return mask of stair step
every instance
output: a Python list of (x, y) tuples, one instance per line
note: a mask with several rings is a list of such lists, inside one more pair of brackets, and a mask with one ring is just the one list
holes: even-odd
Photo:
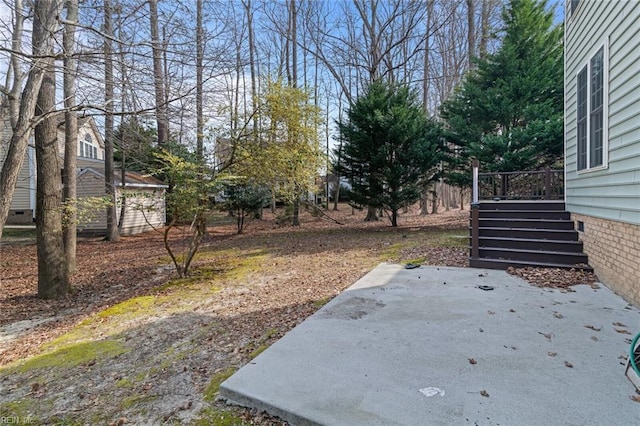
[(579, 241), (557, 240), (550, 239), (532, 238), (492, 237), (486, 237), (481, 235), (479, 239), (479, 248), (500, 248), (543, 251), (573, 253), (582, 253), (583, 249), (583, 244)]
[(565, 205), (564, 201), (516, 201), (502, 200), (500, 201), (481, 201), (479, 207), (481, 211), (494, 210), (556, 210), (565, 211)]
[(568, 264), (544, 262), (518, 261), (498, 259), (469, 258), (470, 267), (478, 268), (507, 270), (507, 268), (512, 267), (518, 268), (521, 267), (535, 267), (548, 268), (571, 269), (577, 269), (592, 272), (592, 268), (586, 264)]
[(570, 213), (562, 210), (480, 210), (480, 219), (498, 218), (515, 219), (536, 219), (559, 220), (570, 220)]
[[(588, 264), (588, 257), (583, 252), (583, 246), (575, 229), (570, 213), (565, 210), (565, 201), (557, 200), (523, 201), (511, 200), (501, 200), (497, 201), (482, 201), (478, 207), (478, 237), (479, 235), (477, 258), (470, 258), (470, 266), (497, 269), (505, 269), (510, 266), (523, 267), (527, 266), (568, 269), (575, 268), (592, 271)], [(474, 232), (470, 227), (470, 233)]]
[(543, 263), (575, 264), (588, 263), (587, 256), (582, 253), (572, 253), (557, 251), (544, 251), (502, 248), (479, 247), (479, 257), (485, 259), (499, 259), (519, 261), (527, 261)]
[(498, 227), (511, 229), (518, 228), (552, 229), (567, 230), (574, 230), (574, 222), (570, 220), (537, 219), (526, 219), (488, 218), (490, 219), (480, 218), (479, 221), (480, 227)]
[(553, 240), (574, 241), (578, 241), (578, 233), (574, 230), (539, 229), (531, 228), (518, 228), (514, 229), (510, 228), (494, 227), (479, 227), (479, 233), (480, 237), (492, 237), (533, 239), (546, 239)]

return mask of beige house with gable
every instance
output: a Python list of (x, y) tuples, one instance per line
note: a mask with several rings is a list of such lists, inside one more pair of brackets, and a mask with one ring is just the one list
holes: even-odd
[[(148, 177), (136, 172), (125, 172), (124, 186), (122, 180), (122, 172), (115, 172), (116, 195), (119, 201), (124, 190), (126, 195), (125, 208), (122, 226), (122, 235), (131, 235), (164, 226), (165, 221), (165, 192), (168, 186), (153, 177)], [(78, 142), (77, 173), (78, 197), (100, 197), (105, 195), (105, 152), (104, 141), (92, 117), (80, 117), (78, 121)], [(6, 224), (30, 224), (34, 222), (35, 214), (36, 170), (35, 149), (32, 141), (27, 148), (26, 156), (20, 171)], [(97, 211), (88, 222), (80, 224), (79, 231), (89, 232), (97, 234), (106, 231), (106, 214), (102, 211)], [(3, 162), (11, 135), (11, 126), (6, 114), (1, 114), (4, 118), (0, 120), (0, 166)], [(64, 115), (60, 113), (58, 124), (58, 144), (60, 169), (62, 170), (64, 161)], [(120, 201), (117, 209), (120, 214)]]

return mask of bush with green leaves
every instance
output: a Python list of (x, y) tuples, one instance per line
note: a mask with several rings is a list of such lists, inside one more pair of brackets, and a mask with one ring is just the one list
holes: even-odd
[(221, 209), (229, 212), (236, 218), (237, 228), (237, 233), (241, 234), (245, 226), (245, 219), (249, 216), (253, 215), (255, 216), (259, 215), (261, 209), (269, 203), (271, 191), (266, 187), (258, 184), (253, 181), (244, 181), (227, 182), (224, 186), (225, 201), (221, 205)]

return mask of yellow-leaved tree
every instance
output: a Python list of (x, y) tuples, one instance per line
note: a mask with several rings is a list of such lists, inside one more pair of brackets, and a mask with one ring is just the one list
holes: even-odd
[(318, 131), (322, 122), (319, 108), (312, 104), (308, 91), (288, 85), (279, 80), (267, 82), (259, 111), (259, 129), (255, 132), (256, 138), (241, 145), (237, 150), (237, 162), (232, 169), (234, 173), (266, 186), (271, 190), (273, 199), (280, 199), (292, 208), (291, 214), (292, 226), (299, 226), (300, 201), (315, 189), (315, 180), (325, 160), (320, 145)]

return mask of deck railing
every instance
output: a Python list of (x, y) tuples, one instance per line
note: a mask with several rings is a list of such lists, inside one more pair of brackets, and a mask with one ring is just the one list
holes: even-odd
[(474, 162), (473, 173), (473, 203), (482, 200), (564, 200), (564, 171), (547, 168), (543, 170), (535, 171), (502, 172), (496, 173), (479, 173), (477, 163)]
[(500, 173), (480, 173), (478, 160), (474, 160), (472, 168), (473, 185), (472, 190), (471, 217), (471, 257), (475, 259), (479, 257), (479, 209), (481, 200), (564, 200), (564, 171), (547, 168), (539, 171), (508, 172)]

